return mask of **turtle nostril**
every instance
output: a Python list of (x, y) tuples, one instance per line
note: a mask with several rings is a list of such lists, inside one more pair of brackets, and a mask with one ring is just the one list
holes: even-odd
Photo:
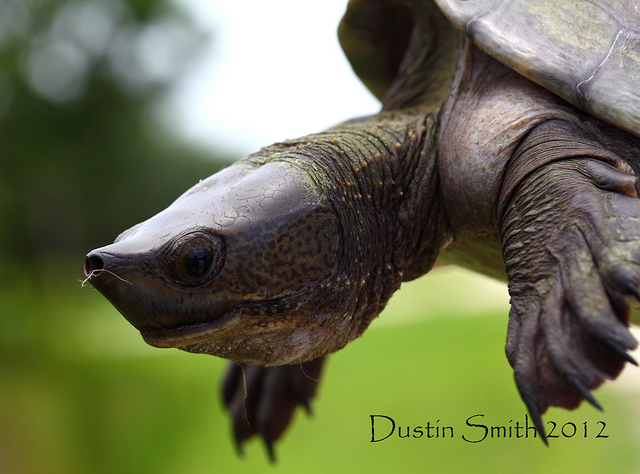
[(90, 253), (86, 257), (84, 263), (84, 272), (86, 277), (90, 277), (94, 272), (98, 272), (104, 268), (104, 263), (101, 257), (97, 254)]

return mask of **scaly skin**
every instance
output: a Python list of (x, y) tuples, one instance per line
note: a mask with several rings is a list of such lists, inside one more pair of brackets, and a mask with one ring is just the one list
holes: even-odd
[[(400, 112), (385, 112), (373, 119), (350, 122), (329, 131), (268, 147), (195, 186), (165, 211), (123, 233), (113, 244), (89, 253), (84, 267), (89, 279), (141, 333), (146, 342), (158, 347), (177, 347), (185, 351), (215, 355), (246, 364), (247, 379), (231, 376), (225, 390), (239, 446), (258, 430), (272, 453), (273, 442), (281, 435), (298, 403), (308, 404), (317, 383), (298, 370), (298, 365), (335, 351), (362, 334), (404, 280), (415, 278), (430, 270), (440, 250), (452, 239), (439, 198), (436, 151), (437, 116), (418, 107)], [(210, 245), (213, 264), (202, 276), (182, 281), (193, 241), (197, 251)], [(272, 393), (289, 393), (289, 384), (307, 386), (302, 396), (289, 396), (277, 403), (277, 411), (251, 407), (271, 406)], [(260, 367), (293, 364), (289, 369)], [(252, 394), (244, 406), (245, 393)]]
[[(547, 123), (531, 134), (518, 149), (507, 172), (498, 216), (511, 300), (511, 308), (506, 348), (507, 356), (514, 370), (516, 384), (542, 437), (546, 441), (540, 415), (550, 406), (576, 408), (584, 398), (600, 409), (589, 390), (618, 375), (627, 361), (636, 364), (625, 352), (638, 344), (628, 331), (631, 298), (638, 295), (637, 285), (640, 280), (640, 206), (634, 173), (626, 164), (595, 142), (591, 143), (579, 130), (562, 123)], [(570, 140), (571, 150), (559, 140)]]
[[(88, 280), (106, 296), (142, 334), (147, 342), (158, 347), (179, 347), (187, 351), (212, 354), (245, 363), (272, 365), (302, 362), (334, 352), (361, 334), (404, 280), (420, 276), (431, 268), (440, 250), (451, 239), (439, 200), (434, 141), (437, 128), (431, 114), (418, 110), (383, 113), (374, 120), (350, 122), (330, 131), (270, 146), (193, 187), (165, 211), (123, 233), (113, 244), (87, 255)], [(210, 269), (203, 275), (184, 282), (181, 263), (193, 240), (201, 243), (197, 248), (210, 246), (214, 257)], [(92, 267), (110, 270), (91, 275)]]
[[(270, 445), (283, 433), (268, 427), (287, 425), (297, 402), (308, 403), (314, 390), (307, 390), (304, 397), (290, 397), (275, 410), (266, 410), (271, 420), (262, 420), (250, 406), (263, 406), (272, 391), (286, 392), (290, 379), (307, 378), (296, 370), (299, 364), (335, 351), (362, 333), (402, 282), (426, 273), (452, 236), (439, 197), (437, 146), (439, 106), (444, 102), (454, 63), (443, 61), (451, 56), (436, 47), (452, 34), (447, 24), (436, 46), (424, 48), (435, 36), (421, 24), (410, 37), (411, 50), (418, 54), (401, 68), (384, 101), (383, 111), (375, 117), (348, 122), (328, 131), (268, 147), (196, 185), (162, 213), (121, 234), (114, 244), (91, 252), (84, 263), (88, 280), (137, 328), (148, 343), (158, 347), (178, 347), (187, 351), (213, 354), (247, 364), (246, 392), (242, 377), (231, 376), (224, 391), (237, 428), (248, 420)], [(235, 437), (239, 445), (256, 430), (235, 428)], [(257, 394), (244, 411), (234, 400), (244, 400), (245, 393)], [(256, 367), (293, 363), (290, 369)], [(190, 275), (188, 270), (202, 268), (202, 275)], [(438, 69), (438, 80), (426, 73)]]
[[(220, 356), (234, 360), (223, 390), (238, 446), (256, 434), (262, 435), (273, 458), (273, 443), (283, 434), (298, 404), (308, 407), (316, 389), (324, 357), (360, 336), (403, 282), (427, 273), (438, 257), (498, 276), (506, 269), (512, 301), (506, 350), (518, 387), (543, 439), (541, 414), (550, 405), (574, 408), (583, 398), (597, 405), (589, 390), (618, 374), (636, 343), (627, 330), (630, 299), (640, 295), (640, 205), (635, 178), (640, 170), (640, 140), (581, 112), (482, 53), (461, 36), (455, 41), (450, 27), (430, 2), (375, 2), (354, 0), (345, 18), (344, 40), (365, 47), (383, 31), (390, 17), (403, 37), (380, 46), (397, 71), (392, 81), (387, 70), (372, 82), (375, 91), (386, 90), (380, 115), (345, 123), (325, 132), (269, 146), (193, 187), (163, 212), (123, 233), (114, 244), (90, 252), (84, 264), (88, 281), (104, 294), (152, 345)], [(354, 65), (367, 83), (372, 79), (365, 62)], [(358, 21), (365, 12), (383, 23)], [(407, 51), (401, 62), (394, 56), (403, 45)]]
[[(439, 201), (434, 138), (438, 127), (431, 115), (417, 108), (409, 113), (385, 113), (373, 120), (346, 124), (328, 132), (275, 146), (296, 151), (287, 153), (288, 158), (295, 157), (297, 163), (328, 191), (340, 222), (351, 224), (341, 229), (345, 244), (343, 266), (348, 277), (336, 278), (336, 285), (329, 283), (325, 292), (312, 303), (320, 305), (318, 312), (330, 309), (337, 315), (343, 314), (347, 324), (337, 329), (339, 322), (334, 322), (330, 332), (333, 336), (359, 335), (378, 314), (403, 280), (410, 280), (428, 272), (440, 251), (452, 238)], [(322, 357), (298, 366), (273, 367), (245, 366), (246, 374), (240, 373), (237, 364), (231, 364), (224, 388), (226, 404), (232, 416), (235, 440), (241, 452), (244, 441), (259, 433), (266, 443), (270, 457), (274, 459), (273, 443), (282, 435), (297, 405), (308, 407), (316, 389)], [(305, 387), (304, 396), (286, 395), (274, 402), (274, 393), (291, 393), (291, 385)], [(251, 159), (261, 161), (261, 156), (271, 156), (274, 148), (267, 148)], [(416, 213), (411, 209), (428, 204), (423, 213)], [(312, 364), (318, 375), (311, 375), (307, 364)]]
[[(495, 243), (501, 244), (512, 302), (507, 345), (508, 358), (514, 369), (516, 383), (541, 436), (546, 441), (541, 416), (549, 405), (573, 409), (585, 398), (598, 407), (589, 391), (608, 379), (615, 378), (629, 358), (625, 351), (637, 345), (628, 331), (630, 304), (640, 279), (635, 236), (640, 235), (640, 204), (636, 191), (636, 176), (640, 159), (640, 140), (582, 113), (481, 52), (466, 39), (458, 37), (458, 67), (452, 85), (452, 92), (444, 107), (440, 137), (439, 173), (447, 217), (455, 242), (440, 255), (444, 260), (465, 265), (499, 277), (496, 267), (488, 263), (495, 254)], [(609, 199), (619, 208), (606, 206)]]

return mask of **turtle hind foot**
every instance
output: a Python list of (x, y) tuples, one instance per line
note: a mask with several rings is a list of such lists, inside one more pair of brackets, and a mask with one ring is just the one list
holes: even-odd
[(640, 296), (640, 202), (631, 183), (636, 178), (604, 162), (585, 158), (573, 158), (547, 164), (532, 173), (521, 182), (506, 206), (500, 228), (512, 306), (510, 314), (506, 350), (518, 388), (541, 436), (545, 440), (541, 416), (550, 405), (574, 410), (584, 399), (600, 410), (600, 405), (590, 393), (606, 380), (615, 379), (627, 362), (638, 365), (627, 352), (638, 345), (628, 330), (631, 300)]
[(224, 404), (230, 413), (232, 421), (233, 437), (239, 454), (244, 455), (243, 446), (246, 441), (257, 435), (261, 436), (265, 444), (268, 456), (271, 462), (276, 462), (274, 444), (284, 433), (291, 422), (296, 409), (300, 404), (309, 415), (311, 411), (310, 402), (315, 396), (324, 361), (322, 357), (296, 365), (286, 365), (274, 367), (264, 367), (248, 364), (230, 363), (223, 382), (222, 394)]

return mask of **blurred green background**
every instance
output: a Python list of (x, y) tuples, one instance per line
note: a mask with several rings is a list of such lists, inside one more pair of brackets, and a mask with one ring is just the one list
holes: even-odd
[[(190, 185), (239, 157), (221, 150), (198, 149), (164, 127), (154, 114), (154, 107), (187, 69), (203, 44), (216, 38), (195, 28), (189, 16), (168, 2), (144, 0), (0, 0), (0, 473), (215, 472), (511, 472), (515, 468), (530, 472), (593, 472), (598, 471), (637, 472), (640, 467), (640, 411), (636, 400), (640, 389), (637, 373), (628, 368), (621, 380), (595, 393), (607, 410), (603, 414), (586, 405), (573, 413), (553, 409), (544, 417), (557, 423), (560, 436), (546, 449), (538, 439), (490, 439), (471, 444), (461, 438), (478, 436), (479, 431), (464, 424), (469, 416), (483, 414), (475, 422), (507, 427), (524, 422), (525, 413), (503, 351), (509, 301), (504, 285), (455, 269), (442, 269), (404, 287), (363, 337), (329, 359), (311, 419), (301, 413), (277, 449), (279, 463), (271, 466), (259, 441), (249, 442), (245, 458), (237, 457), (218, 390), (226, 362), (215, 358), (147, 347), (133, 328), (93, 289), (81, 286), (84, 253), (112, 241), (119, 232), (162, 209)], [(399, 439), (397, 435), (372, 444), (370, 414), (391, 416), (399, 426), (453, 426), (455, 439)], [(604, 421), (606, 439), (596, 437)]]

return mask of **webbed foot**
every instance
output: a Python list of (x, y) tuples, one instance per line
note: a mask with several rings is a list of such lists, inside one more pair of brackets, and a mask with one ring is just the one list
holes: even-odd
[(597, 408), (601, 408), (590, 392), (608, 379), (615, 379), (627, 362), (636, 363), (627, 352), (638, 344), (628, 330), (630, 300), (640, 297), (640, 203), (635, 186), (635, 176), (596, 159), (572, 158), (547, 164), (530, 175), (519, 185), (506, 206), (500, 226), (502, 242), (511, 298), (511, 307), (506, 347), (507, 357), (514, 370), (516, 384), (542, 438), (546, 442), (541, 416), (550, 405), (573, 409), (585, 399)]
[(233, 435), (240, 454), (244, 442), (257, 434), (264, 439), (271, 462), (275, 460), (274, 443), (281, 437), (290, 423), (298, 405), (302, 405), (311, 414), (310, 402), (315, 395), (324, 360), (322, 357), (297, 365), (287, 365), (272, 367), (266, 367), (232, 362), (229, 366), (223, 382), (223, 396), (224, 402), (232, 417)]

